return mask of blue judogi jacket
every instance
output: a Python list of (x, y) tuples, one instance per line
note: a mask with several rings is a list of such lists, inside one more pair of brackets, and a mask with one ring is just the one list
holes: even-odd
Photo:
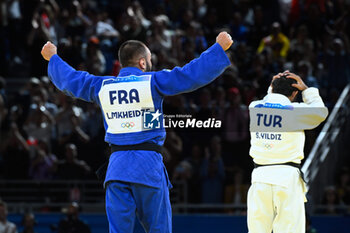
[[(145, 112), (157, 112), (162, 113), (162, 105), (164, 97), (193, 91), (211, 82), (223, 72), (230, 64), (229, 60), (221, 46), (216, 43), (191, 62), (182, 67), (176, 67), (172, 70), (164, 70), (156, 72), (144, 72), (135, 67), (127, 67), (122, 69), (117, 77), (111, 76), (95, 76), (83, 71), (77, 71), (67, 64), (57, 54), (51, 57), (48, 67), (48, 75), (56, 87), (70, 96), (97, 103), (101, 108), (106, 132), (105, 141), (110, 144), (119, 145), (131, 145), (143, 143), (152, 143), (163, 145), (166, 134), (163, 126), (149, 129), (144, 127), (143, 117)], [(138, 151), (121, 151), (115, 152), (111, 155), (105, 181), (118, 180), (127, 182), (138, 183), (154, 187), (159, 187), (164, 168), (162, 157), (159, 153), (151, 151)], [(162, 114), (159, 117), (159, 122), (162, 122)]]

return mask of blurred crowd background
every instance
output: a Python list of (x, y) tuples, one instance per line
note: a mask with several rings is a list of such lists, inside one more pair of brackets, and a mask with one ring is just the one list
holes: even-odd
[[(110, 151), (104, 140), (104, 130), (99, 106), (65, 96), (54, 87), (47, 76), (47, 63), (40, 55), (41, 47), (49, 40), (58, 45), (58, 54), (77, 70), (85, 70), (96, 75), (117, 75), (121, 67), (117, 57), (118, 47), (126, 40), (135, 39), (145, 42), (152, 52), (153, 70), (170, 69), (176, 66), (183, 66), (213, 44), (219, 31), (225, 30), (231, 34), (236, 44), (227, 52), (232, 65), (213, 83), (195, 92), (166, 98), (164, 104), (164, 114), (189, 114), (198, 119), (214, 118), (222, 120), (222, 129), (168, 129), (165, 145), (164, 160), (172, 181), (183, 181), (188, 183), (188, 201), (192, 203), (226, 203), (245, 204), (253, 165), (249, 155), (249, 123), (248, 106), (251, 101), (262, 98), (266, 93), (273, 75), (287, 69), (300, 75), (307, 85), (319, 88), (322, 98), (331, 111), (345, 85), (350, 81), (349, 37), (350, 33), (350, 2), (343, 0), (274, 0), (264, 1), (242, 0), (147, 0), (139, 1), (123, 0), (119, 1), (107, 0), (0, 0), (0, 179), (35, 180), (95, 180), (94, 171), (103, 163)], [(349, 164), (344, 164), (333, 187), (326, 188), (323, 203), (328, 206), (325, 213), (338, 214), (335, 205), (350, 205)], [(319, 130), (307, 132), (306, 156), (310, 150)], [(12, 85), (19, 78), (26, 78), (25, 85)]]

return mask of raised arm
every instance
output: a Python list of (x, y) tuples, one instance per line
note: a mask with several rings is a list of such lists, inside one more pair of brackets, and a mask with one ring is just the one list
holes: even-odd
[(291, 78), (295, 79), (298, 83), (292, 85), (300, 91), (302, 92), (303, 103), (293, 103), (293, 107), (295, 107), (296, 114), (295, 116), (296, 124), (302, 129), (311, 129), (316, 127), (325, 120), (328, 114), (328, 109), (324, 104), (317, 88), (307, 87), (300, 77), (297, 75), (290, 72), (286, 78)]
[(55, 86), (66, 94), (70, 96), (80, 98), (84, 100), (92, 102), (96, 100), (95, 97), (101, 86), (102, 80), (103, 82), (103, 77), (95, 76), (83, 71), (77, 71), (70, 66), (60, 58), (57, 54), (57, 49), (55, 45), (48, 41), (43, 47), (41, 53), (45, 60), (49, 61), (48, 68), (48, 75), (51, 80)]
[(170, 71), (163, 70), (155, 73), (154, 79), (155, 85), (159, 92), (164, 95), (174, 95), (195, 90), (209, 83), (219, 76), (230, 65), (230, 61), (226, 55), (225, 50), (229, 49), (233, 42), (230, 35), (225, 32), (221, 32), (216, 39), (216, 43), (204, 52), (203, 52), (199, 58), (193, 60), (189, 63), (182, 67), (177, 67)]

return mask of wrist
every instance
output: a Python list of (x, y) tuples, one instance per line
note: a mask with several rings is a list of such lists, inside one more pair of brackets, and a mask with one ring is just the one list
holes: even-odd
[(303, 85), (303, 88), (302, 86), (301, 91), (303, 91), (307, 89), (309, 87), (305, 85)]
[(57, 54), (58, 53), (56, 53), (52, 54), (49, 58), (49, 62), (53, 56)]

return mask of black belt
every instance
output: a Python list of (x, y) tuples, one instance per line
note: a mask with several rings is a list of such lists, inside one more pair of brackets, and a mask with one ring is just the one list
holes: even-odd
[(155, 151), (159, 153), (162, 153), (162, 146), (152, 143), (141, 143), (143, 144), (129, 145), (111, 145), (111, 153), (118, 151), (139, 150), (154, 151)]
[(288, 163), (284, 163), (270, 164), (258, 164), (254, 163), (254, 168), (256, 168), (264, 166), (269, 166), (282, 165), (286, 165), (295, 167), (299, 169), (301, 168), (301, 165), (297, 163), (291, 162), (286, 162)]
[(284, 165), (292, 166), (293, 167), (298, 168), (300, 175), (303, 181), (306, 183), (305, 181), (303, 172), (301, 170), (301, 165), (297, 163), (291, 162), (286, 162), (288, 163), (284, 163), (270, 164), (258, 164), (254, 163), (254, 168), (256, 168), (266, 166)]
[[(112, 144), (110, 145), (111, 149), (111, 154), (118, 151), (140, 150), (150, 151), (154, 151), (160, 153), (162, 153), (162, 146), (152, 143), (141, 143), (143, 144), (129, 145), (114, 145)], [(107, 161), (101, 166), (98, 169), (95, 173), (96, 173), (98, 179), (103, 181), (105, 178), (108, 166), (109, 161), (109, 157)]]

